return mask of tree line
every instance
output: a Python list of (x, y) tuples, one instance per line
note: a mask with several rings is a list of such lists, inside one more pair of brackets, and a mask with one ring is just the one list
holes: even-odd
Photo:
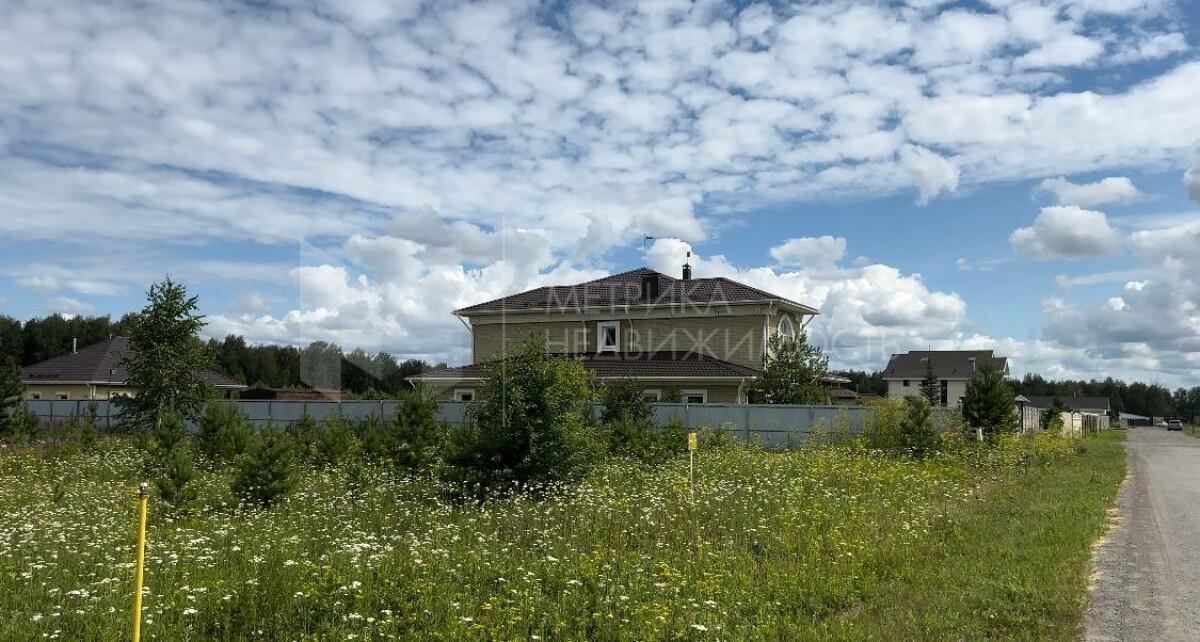
[[(398, 360), (386, 351), (373, 353), (358, 349), (346, 351), (336, 344), (318, 341), (303, 347), (267, 344), (251, 345), (242, 336), (229, 335), (222, 339), (211, 339), (204, 343), (215, 370), (249, 386), (339, 389), (352, 397), (373, 398), (391, 396), (412, 388), (406, 378), (446, 364), (432, 365), (420, 359)], [(26, 366), (69, 353), (74, 339), (80, 348), (118, 336), (131, 336), (138, 317), (136, 313), (129, 313), (115, 320), (109, 316), (78, 316), (67, 318), (58, 314), (22, 321), (0, 314), (0, 362)]]

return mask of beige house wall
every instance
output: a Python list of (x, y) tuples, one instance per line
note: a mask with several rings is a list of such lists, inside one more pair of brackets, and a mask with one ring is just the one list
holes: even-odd
[[(686, 390), (705, 390), (708, 403), (745, 403), (745, 390), (739, 396), (739, 385), (722, 383), (682, 383), (678, 381), (660, 381), (646, 380), (643, 384), (646, 390), (652, 389), (661, 390), (675, 388), (681, 391)], [(433, 398), (438, 401), (455, 401), (455, 391), (462, 390), (469, 390), (473, 392), (476, 400), (480, 400), (481, 383), (475, 381), (458, 383), (442, 382), (426, 382), (426, 386)]]
[(68, 400), (108, 400), (112, 394), (119, 394), (133, 395), (133, 390), (120, 386), (92, 385), (73, 383), (69, 384), (39, 383), (26, 383), (24, 397), (28, 400), (38, 399), (45, 400), (58, 400), (63, 398), (59, 395), (65, 394)]
[[(888, 397), (899, 399), (910, 396), (917, 396), (921, 394), (922, 378), (908, 380), (909, 386), (903, 386), (904, 379), (887, 379)], [(960, 406), (961, 398), (965, 396), (967, 380), (953, 379), (947, 380), (947, 406)]]
[(614, 321), (620, 324), (619, 347), (622, 352), (640, 353), (666, 351), (682, 351), (699, 353), (757, 369), (762, 367), (766, 315), (748, 315), (672, 318), (633, 318), (560, 321), (490, 323), (473, 325), (473, 362), (486, 361), (517, 349), (531, 337), (545, 343), (547, 351), (557, 353), (595, 352), (597, 348), (598, 327), (601, 322)]

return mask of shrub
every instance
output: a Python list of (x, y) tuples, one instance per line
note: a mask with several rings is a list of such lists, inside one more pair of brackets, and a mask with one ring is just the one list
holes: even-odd
[(196, 473), (187, 444), (187, 432), (181, 416), (170, 410), (165, 410), (160, 413), (149, 434), (148, 445), (150, 456), (150, 466), (153, 472), (155, 486), (161, 499), (177, 508), (184, 508), (196, 498), (197, 494), (194, 482)]
[(334, 465), (344, 462), (353, 455), (358, 448), (358, 442), (354, 430), (350, 422), (337, 415), (332, 415), (321, 421), (316, 432), (316, 440), (311, 444), (310, 456), (313, 461), (320, 465)]
[(39, 431), (40, 426), (38, 417), (21, 407), (15, 407), (8, 416), (6, 421), (0, 429), (0, 442), (9, 443), (26, 443), (36, 436)]
[(285, 431), (294, 441), (297, 448), (303, 456), (308, 457), (315, 448), (315, 444), (319, 438), (320, 428), (319, 422), (305, 412), (297, 421), (287, 426)]
[(294, 442), (287, 434), (273, 431), (267, 431), (255, 436), (245, 454), (238, 459), (231, 487), (233, 494), (246, 503), (265, 507), (273, 504), (292, 490), (296, 482), (296, 448)]
[(899, 444), (901, 451), (916, 458), (924, 458), (935, 453), (938, 449), (940, 439), (933, 425), (931, 415), (932, 410), (928, 401), (923, 397), (907, 397), (905, 401), (905, 414), (899, 428)]
[(602, 453), (602, 444), (593, 425), (592, 390), (587, 373), (577, 361), (546, 355), (541, 345), (531, 341), (504, 361), (490, 364), (483, 392), (483, 401), (473, 408), (467, 421), (452, 433), (446, 454), (449, 479), (485, 490), (503, 485), (538, 485), (579, 479), (594, 465)]
[(159, 473), (155, 478), (155, 486), (161, 499), (176, 508), (186, 508), (197, 496), (196, 486), (193, 482), (196, 476), (196, 472), (189, 452), (182, 444), (166, 452), (159, 464), (160, 468)]
[(635, 381), (627, 379), (608, 382), (600, 388), (600, 401), (602, 406), (600, 420), (602, 424), (608, 425), (618, 421), (633, 425), (647, 424), (651, 421), (653, 412), (650, 399), (645, 393), (644, 387)]
[(871, 415), (871, 422), (866, 434), (866, 440), (870, 447), (893, 452), (899, 451), (903, 447), (900, 434), (901, 426), (906, 414), (906, 405), (902, 400), (885, 398), (867, 402), (873, 411)]
[(982, 429), (985, 435), (992, 437), (999, 433), (1012, 432), (1017, 428), (1018, 420), (1014, 394), (1009, 386), (1004, 381), (1002, 373), (991, 362), (985, 362), (978, 376), (968, 381), (962, 405), (963, 416), (972, 429)]
[(439, 458), (444, 439), (444, 428), (437, 418), (438, 403), (432, 398), (419, 390), (403, 394), (392, 421), (393, 448), (392, 459), (397, 466), (410, 469), (428, 468), (434, 465)]
[(77, 442), (85, 447), (89, 447), (95, 443), (98, 435), (98, 405), (93, 402), (87, 405), (87, 409), (83, 412), (73, 411), (68, 417), (64, 424), (64, 432), (66, 437), (71, 440)]
[(199, 420), (196, 438), (199, 449), (213, 462), (231, 462), (245, 452), (253, 436), (254, 431), (250, 421), (231, 404), (209, 403)]

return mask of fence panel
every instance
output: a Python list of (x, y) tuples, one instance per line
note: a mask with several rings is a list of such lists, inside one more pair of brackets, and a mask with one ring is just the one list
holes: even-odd
[[(823, 441), (867, 433), (873, 424), (874, 408), (867, 406), (704, 404), (656, 403), (652, 405), (652, 419), (661, 426), (677, 419), (694, 431), (707, 428), (721, 431), (740, 441), (756, 441), (766, 447), (797, 447), (815, 439)], [(280, 428), (297, 421), (306, 414), (317, 420), (338, 415), (358, 421), (374, 414), (384, 419), (394, 416), (398, 402), (393, 400), (377, 401), (248, 401), (220, 402), (233, 404), (257, 426), (275, 425)], [(89, 401), (32, 400), (24, 402), (26, 409), (46, 422), (59, 423), (73, 412), (86, 412), (88, 404), (96, 403), (101, 426), (116, 427), (119, 423), (117, 407), (106, 401)], [(446, 402), (439, 403), (438, 416), (441, 421), (453, 424), (462, 423), (472, 402)], [(955, 408), (939, 408), (934, 410), (934, 424), (940, 430), (948, 430), (962, 422)], [(1072, 421), (1066, 414), (1068, 430), (1082, 428), (1082, 417)], [(594, 409), (598, 416), (600, 408), (598, 404)]]

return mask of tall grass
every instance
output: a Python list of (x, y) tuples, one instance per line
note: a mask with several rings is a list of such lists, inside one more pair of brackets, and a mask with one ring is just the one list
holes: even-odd
[[(229, 499), (230, 471), (220, 467), (200, 473), (194, 510), (174, 513), (158, 503), (151, 506), (144, 633), (149, 639), (702, 639), (893, 638), (896, 631), (959, 638), (954, 627), (985, 633), (1067, 629), (1079, 614), (1023, 584), (1008, 592), (976, 576), (1002, 567), (1026, 522), (1036, 534), (1052, 513), (1063, 538), (1040, 541), (1032, 559), (1017, 558), (1018, 574), (1042, 565), (1068, 579), (1052, 585), (1081, 595), (1087, 547), (1117, 480), (1107, 435), (1080, 452), (1069, 440), (1013, 439), (990, 447), (961, 443), (926, 462), (895, 458), (857, 444), (774, 453), (743, 447), (710, 448), (698, 454), (695, 500), (689, 498), (686, 458), (653, 467), (611, 458), (575, 487), (561, 487), (539, 501), (517, 493), (480, 504), (456, 504), (432, 477), (357, 462), (300, 471), (298, 490), (270, 510), (246, 510)], [(89, 449), (27, 447), (0, 450), (0, 628), (5, 639), (123, 639), (128, 635), (133, 553), (134, 486), (143, 455), (127, 441), (102, 439)], [(1013, 629), (989, 628), (994, 615), (1010, 598), (1025, 600), (1016, 610), (1025, 616), (1050, 603), (1056, 627), (1009, 617)], [(1078, 482), (1094, 490), (1080, 495), (1060, 490)], [(1022, 501), (1058, 491), (1028, 511)]]

